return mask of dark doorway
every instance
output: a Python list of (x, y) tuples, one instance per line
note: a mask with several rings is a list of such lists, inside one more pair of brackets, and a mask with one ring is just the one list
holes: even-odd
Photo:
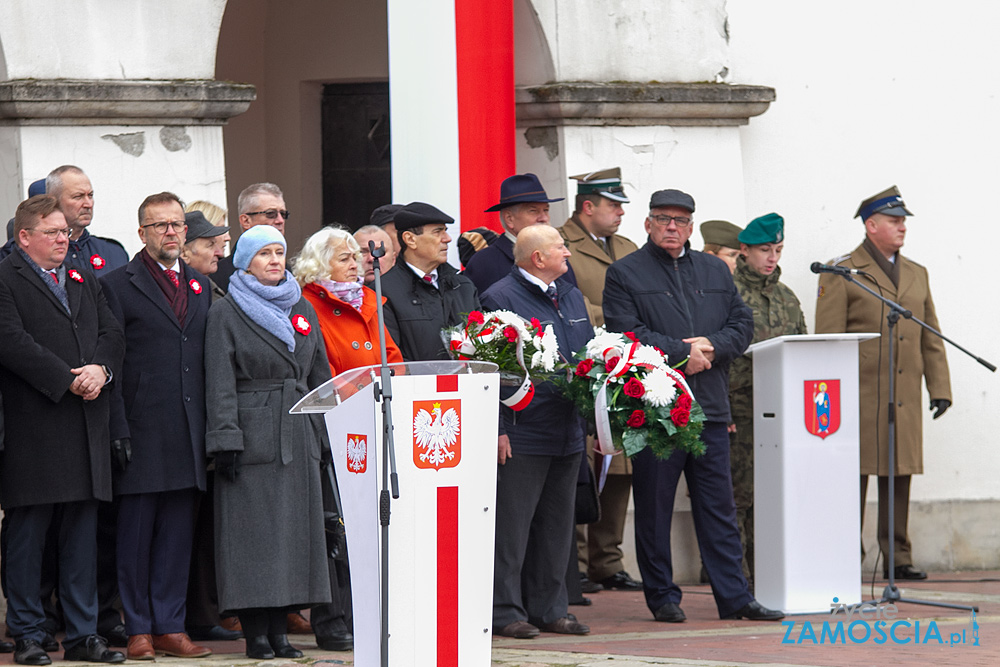
[(368, 223), (371, 211), (381, 205), (390, 203), (391, 192), (389, 91), (387, 83), (333, 84), (324, 86), (322, 110), (323, 162), (323, 196), (324, 224), (338, 223), (354, 230)]

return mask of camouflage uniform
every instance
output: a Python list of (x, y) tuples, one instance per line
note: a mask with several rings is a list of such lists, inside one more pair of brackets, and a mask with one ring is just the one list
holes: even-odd
[[(750, 582), (753, 576), (753, 499), (754, 494), (753, 461), (753, 384), (752, 355), (745, 353), (732, 363), (730, 371), (730, 399), (732, 418), (737, 430), (731, 437), (730, 461), (737, 518), (744, 550), (743, 573)], [(799, 301), (791, 289), (779, 281), (781, 271), (779, 266), (769, 277), (753, 271), (740, 256), (733, 278), (745, 303), (753, 311), (754, 325), (753, 343), (784, 335), (808, 333)]]

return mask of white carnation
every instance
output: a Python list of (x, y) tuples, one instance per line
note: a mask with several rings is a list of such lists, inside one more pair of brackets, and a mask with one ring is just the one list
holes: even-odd
[(595, 337), (587, 344), (586, 351), (587, 358), (600, 358), (606, 349), (613, 348), (617, 350), (616, 354), (611, 356), (622, 356), (628, 342), (622, 334), (610, 333), (602, 328), (595, 328)]
[(652, 347), (645, 345), (641, 345), (635, 352), (632, 358), (631, 362), (638, 365), (642, 364), (646, 364), (656, 368), (663, 368), (666, 362), (665, 357)]
[(643, 400), (651, 405), (658, 407), (666, 407), (670, 405), (677, 393), (676, 383), (666, 372), (660, 369), (655, 369), (646, 374), (642, 381), (646, 391), (643, 396)]

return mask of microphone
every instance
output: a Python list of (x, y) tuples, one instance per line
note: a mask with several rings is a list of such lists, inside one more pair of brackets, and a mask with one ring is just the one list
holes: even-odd
[(843, 275), (848, 275), (852, 274), (857, 275), (865, 275), (862, 271), (845, 267), (829, 265), (824, 265), (818, 262), (815, 262), (811, 264), (810, 270), (814, 273), (831, 273)]

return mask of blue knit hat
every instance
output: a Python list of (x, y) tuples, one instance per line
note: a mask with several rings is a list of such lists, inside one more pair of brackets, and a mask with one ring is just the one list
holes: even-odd
[(255, 255), (265, 246), (276, 243), (281, 245), (283, 249), (287, 249), (285, 238), (277, 229), (269, 225), (261, 224), (250, 228), (241, 235), (237, 242), (233, 256), (234, 266), (238, 269), (246, 270)]

